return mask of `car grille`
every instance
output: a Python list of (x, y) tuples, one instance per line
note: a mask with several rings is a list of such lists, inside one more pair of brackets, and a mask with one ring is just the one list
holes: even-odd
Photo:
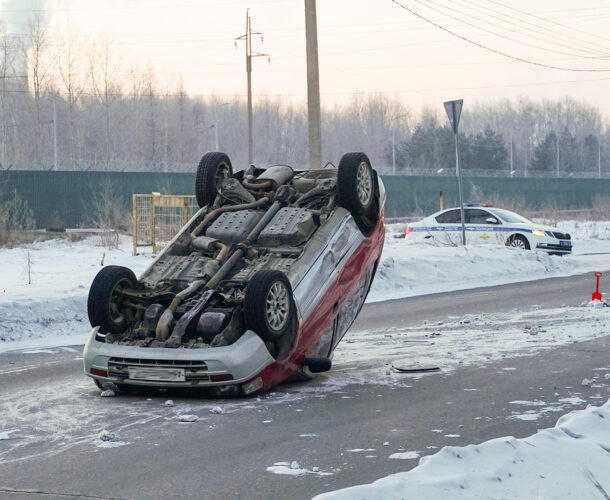
[(111, 357), (108, 362), (108, 376), (123, 379), (128, 379), (128, 366), (136, 366), (158, 368), (183, 368), (185, 371), (185, 381), (209, 381), (210, 377), (207, 373), (208, 368), (205, 362), (196, 360), (164, 360)]
[(556, 238), (562, 240), (571, 240), (571, 238), (570, 234), (566, 233), (556, 232), (552, 232), (552, 235)]

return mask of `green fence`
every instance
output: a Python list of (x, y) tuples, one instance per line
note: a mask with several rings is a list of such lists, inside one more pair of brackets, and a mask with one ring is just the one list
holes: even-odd
[[(126, 215), (131, 213), (131, 197), (133, 193), (193, 194), (194, 173), (171, 173), (52, 171), (1, 171), (0, 176), (0, 189), (6, 193), (15, 189), (20, 197), (26, 200), (39, 228), (76, 227), (90, 226), (99, 216), (99, 205), (111, 203), (125, 210)], [(464, 201), (501, 203), (511, 202), (515, 205), (531, 209), (553, 208), (558, 209), (571, 209), (590, 208), (601, 199), (610, 200), (610, 179), (561, 179), (466, 177), (464, 181)], [(383, 176), (383, 180), (387, 191), (386, 217), (397, 217), (426, 214), (438, 210), (440, 190), (444, 193), (446, 207), (458, 204), (457, 183), (455, 177), (397, 176)]]

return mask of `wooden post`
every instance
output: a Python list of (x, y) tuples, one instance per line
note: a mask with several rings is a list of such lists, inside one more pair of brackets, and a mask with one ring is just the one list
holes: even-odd
[(155, 195), (153, 192), (150, 199), (150, 209), (151, 227), (151, 231), (152, 251), (154, 255), (156, 253), (155, 220)]
[(137, 199), (137, 195), (133, 193), (132, 198), (132, 216), (133, 222), (132, 220), (133, 226), (133, 255), (135, 256), (137, 253), (138, 231), (138, 220)]

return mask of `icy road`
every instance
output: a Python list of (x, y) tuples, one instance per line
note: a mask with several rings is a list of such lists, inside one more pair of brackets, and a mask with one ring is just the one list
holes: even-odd
[[(0, 498), (310, 498), (316, 494), (372, 481), (416, 466), (418, 457), (435, 454), (443, 447), (481, 443), (500, 436), (526, 437), (553, 425), (560, 416), (572, 410), (605, 403), (610, 395), (610, 307), (592, 307), (586, 299), (591, 287), (590, 274), (369, 304), (337, 351), (333, 371), (310, 382), (291, 385), (257, 399), (208, 401), (178, 393), (153, 393), (135, 396), (104, 397), (82, 373), (81, 346), (10, 351), (0, 355)], [(423, 375), (407, 375), (392, 368), (416, 364), (437, 365), (442, 371)]]

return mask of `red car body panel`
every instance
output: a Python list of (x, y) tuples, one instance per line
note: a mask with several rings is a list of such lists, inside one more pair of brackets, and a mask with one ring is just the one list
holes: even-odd
[(276, 361), (264, 369), (259, 375), (262, 379), (263, 385), (258, 392), (263, 392), (282, 382), (298, 378), (306, 355), (318, 341), (325, 330), (335, 319), (345, 302), (350, 296), (367, 269), (375, 265), (380, 258), (383, 249), (385, 232), (385, 223), (382, 215), (372, 234), (365, 238), (349, 259), (314, 310), (298, 331), (295, 346), (286, 360)]

